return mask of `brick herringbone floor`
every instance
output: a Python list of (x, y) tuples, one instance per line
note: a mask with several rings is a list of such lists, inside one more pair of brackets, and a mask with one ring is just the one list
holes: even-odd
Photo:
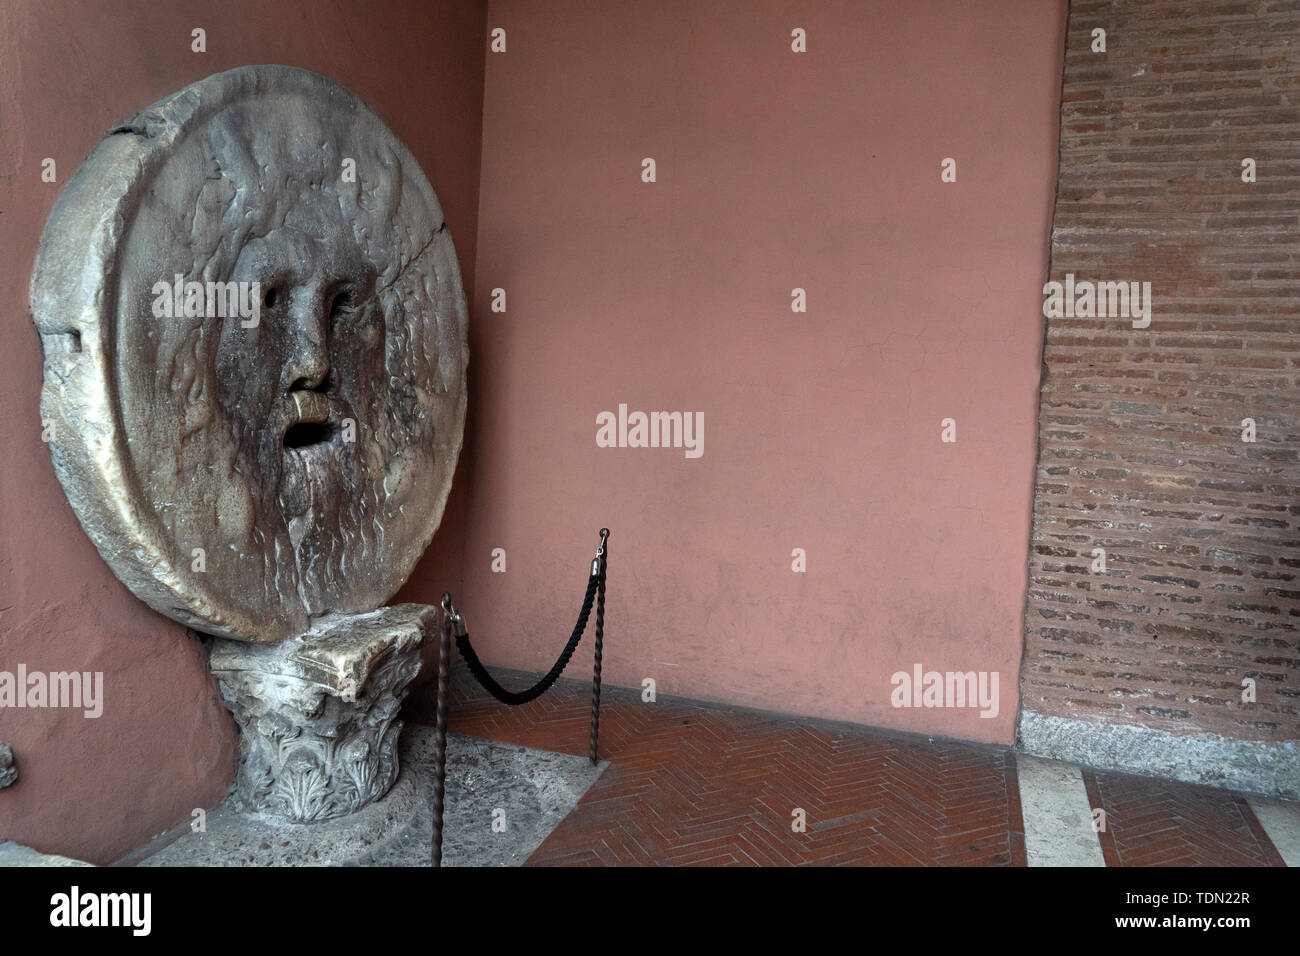
[[(601, 706), (601, 755), (612, 763), (573, 812), (530, 858), (529, 865), (836, 865), (1024, 865), (1024, 846), (1014, 762), (1006, 750), (866, 730), (682, 702), (643, 703), (635, 693), (607, 689)], [(523, 707), (506, 707), (489, 698), (458, 663), (452, 673), (450, 730), (500, 741), (570, 753), (586, 754), (591, 690), (586, 683), (562, 681), (549, 694)], [(412, 718), (429, 720), (430, 698), (423, 694)], [(508, 687), (526, 686), (529, 675), (501, 675)], [(795, 832), (796, 810), (803, 810), (807, 829)]]
[[(1025, 865), (1025, 841), (1014, 753), (1004, 748), (962, 743), (683, 701), (642, 702), (637, 692), (604, 688), (599, 753), (612, 762), (574, 810), (527, 861), (531, 865)], [(1220, 789), (1083, 769), (1090, 804), (1107, 810), (1107, 830), (1099, 835), (1107, 865), (1284, 865), (1242, 796)], [(450, 690), (452, 731), (552, 751), (586, 755), (590, 712), (590, 684), (566, 678), (540, 699), (518, 708), (501, 705), (479, 688), (461, 662), (455, 662)], [(406, 717), (432, 723), (432, 685), (426, 685), (408, 704)], [(496, 675), (510, 688), (527, 687), (537, 676), (500, 671)], [(802, 833), (791, 827), (801, 809), (807, 825)]]
[(1281, 866), (1285, 864), (1256, 819), (1246, 800), (1239, 794), (1215, 788), (1109, 772), (1083, 770), (1090, 796), (1106, 810), (1106, 832), (1100, 836), (1107, 866)]

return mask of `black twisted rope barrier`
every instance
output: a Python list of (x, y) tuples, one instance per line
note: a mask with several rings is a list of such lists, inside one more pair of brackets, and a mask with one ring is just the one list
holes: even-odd
[(508, 691), (490, 675), (474, 651), (468, 634), (459, 629), (455, 636), (456, 646), (471, 672), (483, 688), (500, 702), (512, 706), (524, 704), (536, 699), (550, 689), (564, 670), (584, 635), (593, 603), (601, 578), (600, 574), (592, 574), (589, 579), (582, 606), (570, 638), (549, 672), (530, 688), (517, 692)]
[(513, 707), (534, 700), (548, 691), (563, 672), (585, 633), (594, 601), (596, 609), (592, 710), (588, 759), (595, 765), (598, 761), (598, 737), (606, 580), (608, 529), (600, 529), (601, 540), (596, 552), (581, 608), (571, 636), (550, 671), (531, 687), (517, 692), (506, 689), (489, 674), (473, 649), (463, 617), (452, 604), (449, 594), (443, 594), (442, 607), (444, 612), (439, 645), (434, 751), (435, 775), (432, 801), (433, 827), (432, 866), (441, 867), (445, 776), (447, 708), (446, 701), (449, 672), (449, 650), (453, 634), (458, 650), (477, 681), (498, 701)]

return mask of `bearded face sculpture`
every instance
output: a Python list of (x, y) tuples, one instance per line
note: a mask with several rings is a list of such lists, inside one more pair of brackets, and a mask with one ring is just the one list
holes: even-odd
[(354, 94), (320, 76), (288, 67), (262, 66), (216, 74), (165, 99), (111, 132), (64, 189), (46, 226), (32, 286), (32, 311), (46, 352), (42, 408), (57, 473), (83, 525), (115, 573), (153, 608), (209, 634), (275, 643), (310, 629), (315, 618), (375, 610), (402, 585), (439, 524), (461, 443), (465, 412), (466, 310), (455, 253), (436, 196), (408, 150)]

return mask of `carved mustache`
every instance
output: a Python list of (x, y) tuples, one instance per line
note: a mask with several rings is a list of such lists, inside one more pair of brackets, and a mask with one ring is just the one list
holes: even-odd
[(329, 419), (330, 407), (328, 398), (325, 394), (315, 391), (296, 390), (291, 392), (292, 408), (289, 425), (301, 423), (318, 423), (325, 422)]
[(291, 397), (284, 433), (283, 443), (286, 449), (299, 449), (331, 442), (337, 430), (330, 424), (331, 406), (327, 395), (316, 391), (296, 390), (290, 393)]

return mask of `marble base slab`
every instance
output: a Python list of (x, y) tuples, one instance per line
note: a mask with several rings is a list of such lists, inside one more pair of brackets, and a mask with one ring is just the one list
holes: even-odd
[(55, 854), (45, 854), (26, 846), (11, 841), (0, 841), (0, 868), (5, 867), (91, 867), (90, 863)]
[[(289, 823), (269, 815), (241, 812), (235, 793), (207, 814), (205, 833), (184, 832), (179, 839), (136, 864), (143, 866), (429, 866), (431, 846), (430, 796), (433, 776), (433, 727), (409, 724), (402, 732), (399, 778), (385, 797), (348, 816), (314, 823)], [(454, 734), (448, 734), (443, 859), (443, 866), (521, 866), (574, 807), (608, 764), (593, 767), (585, 757), (533, 749)]]

